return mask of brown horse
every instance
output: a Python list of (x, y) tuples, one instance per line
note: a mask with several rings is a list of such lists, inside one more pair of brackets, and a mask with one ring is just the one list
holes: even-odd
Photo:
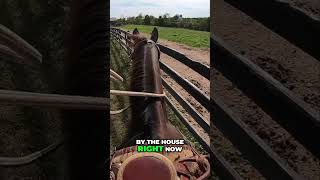
[[(156, 154), (150, 155), (150, 153), (146, 154), (142, 158), (140, 154), (132, 154), (136, 147), (129, 147), (116, 151), (113, 157), (111, 167), (111, 179), (153, 179), (157, 180), (172, 179), (177, 179), (189, 180), (193, 179), (202, 180), (206, 179), (209, 175), (210, 171), (210, 166), (208, 161), (197, 153), (192, 147), (185, 145), (181, 153), (166, 154), (166, 157), (160, 157)], [(154, 28), (150, 40), (140, 35), (136, 28), (129, 37), (133, 42), (129, 44), (133, 47), (132, 60), (132, 68), (130, 90), (134, 91), (150, 93), (163, 94), (164, 91), (162, 85), (159, 61), (160, 57), (160, 50), (156, 43), (158, 38), (158, 30)], [(164, 96), (156, 98), (152, 97), (131, 97), (130, 100), (132, 115), (129, 137), (137, 138), (135, 134), (144, 134), (138, 139), (183, 139), (182, 134), (179, 133), (169, 121), (167, 116)], [(161, 159), (161, 162), (154, 159)]]
[[(133, 91), (154, 93), (163, 94), (163, 90), (161, 78), (160, 65), (159, 67), (160, 51), (156, 43), (158, 39), (158, 31), (155, 27), (151, 35), (151, 40), (149, 40), (145, 37), (141, 36), (137, 29), (133, 30), (133, 34), (129, 37), (133, 42), (132, 46), (134, 50), (132, 56), (132, 68), (130, 90)], [(129, 133), (129, 137), (133, 136), (137, 133), (143, 132), (143, 138), (148, 139), (182, 139), (182, 136), (168, 120), (166, 110), (165, 101), (164, 97), (157, 98), (151, 97), (131, 97), (130, 102), (132, 109), (132, 118)]]

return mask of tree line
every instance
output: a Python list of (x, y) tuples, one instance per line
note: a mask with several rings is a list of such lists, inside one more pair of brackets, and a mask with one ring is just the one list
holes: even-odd
[(169, 27), (182, 28), (195, 30), (204, 31), (210, 31), (210, 19), (209, 17), (205, 18), (184, 18), (181, 14), (177, 14), (171, 17), (167, 12), (166, 14), (155, 17), (151, 15), (147, 15), (143, 16), (142, 13), (135, 17), (121, 18), (117, 20), (117, 22), (123, 25), (127, 24), (148, 25), (160, 26), (165, 27)]

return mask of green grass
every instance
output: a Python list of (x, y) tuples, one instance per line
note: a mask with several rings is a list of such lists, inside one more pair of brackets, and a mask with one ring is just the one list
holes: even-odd
[[(210, 32), (192, 30), (180, 28), (159, 27), (157, 27), (159, 31), (159, 37), (160, 39), (164, 39), (175, 42), (198, 48), (210, 48)], [(139, 25), (126, 25), (120, 27), (123, 29), (132, 31), (134, 28), (138, 28), (139, 31), (145, 33), (150, 34), (155, 26)]]
[[(110, 86), (111, 89), (122, 90), (128, 90), (129, 88), (130, 76), (129, 78), (130, 70), (130, 58), (126, 53), (115, 40), (111, 39), (111, 46), (110, 50), (111, 58), (110, 64), (112, 69), (125, 79), (123, 83), (111, 81)], [(110, 139), (111, 151), (116, 147), (118, 147), (122, 144), (127, 142), (126, 137), (128, 132), (128, 128), (127, 126), (130, 119), (130, 109), (120, 114), (116, 115), (111, 115), (110, 120)], [(129, 105), (129, 98), (121, 96), (111, 96), (111, 110), (118, 110), (123, 108)]]

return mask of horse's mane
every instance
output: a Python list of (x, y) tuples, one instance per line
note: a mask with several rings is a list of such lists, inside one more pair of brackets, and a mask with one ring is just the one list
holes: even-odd
[[(136, 91), (145, 91), (144, 84), (143, 86), (143, 81), (145, 78), (144, 63), (144, 45), (142, 44), (140, 46), (135, 49), (132, 55), (132, 67), (131, 71), (132, 73), (130, 86), (131, 90)], [(146, 41), (147, 39), (143, 37), (141, 37), (141, 39), (138, 43), (145, 43), (141, 41)]]
[[(162, 94), (163, 90), (160, 72), (159, 57), (160, 59), (160, 48), (156, 45), (157, 37), (157, 30), (154, 30), (151, 37), (152, 41), (147, 40), (145, 37), (139, 35), (134, 35), (130, 38), (134, 40), (134, 51), (132, 56), (131, 82), (130, 87), (131, 91), (148, 92)], [(144, 133), (144, 138), (182, 138), (182, 136), (167, 119), (166, 109), (164, 99), (139, 97), (130, 97), (130, 103), (132, 112), (130, 124), (129, 137), (133, 137), (137, 134)]]
[[(148, 88), (149, 90), (151, 86), (151, 84), (150, 83), (146, 83), (146, 79), (147, 75), (145, 71), (146, 67), (145, 60), (146, 51), (150, 50), (150, 49), (154, 47), (146, 47), (147, 41), (148, 40), (144, 37), (140, 36), (138, 41), (136, 41), (135, 45), (138, 45), (135, 49), (132, 55), (132, 62), (131, 77), (130, 90), (133, 91), (142, 92), (146, 92)], [(143, 112), (147, 104), (147, 101), (144, 101), (146, 97), (130, 97), (130, 102), (132, 109), (130, 132), (129, 131), (130, 136), (135, 133), (139, 133), (144, 132), (146, 136), (146, 134), (150, 134), (150, 128), (146, 128), (147, 124), (143, 121)], [(154, 46), (156, 46), (155, 43)], [(150, 60), (152, 59), (151, 57)]]

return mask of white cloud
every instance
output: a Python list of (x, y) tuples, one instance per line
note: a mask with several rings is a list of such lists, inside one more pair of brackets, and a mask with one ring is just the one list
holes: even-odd
[(137, 16), (139, 13), (152, 15), (157, 16), (165, 14), (165, 13), (169, 13), (170, 15), (181, 14), (185, 17), (210, 17), (210, 0), (137, 0), (133, 1), (129, 0), (111, 0), (110, 5), (111, 10), (110, 15), (112, 17), (116, 17), (118, 18), (124, 16), (124, 17), (133, 16)]

